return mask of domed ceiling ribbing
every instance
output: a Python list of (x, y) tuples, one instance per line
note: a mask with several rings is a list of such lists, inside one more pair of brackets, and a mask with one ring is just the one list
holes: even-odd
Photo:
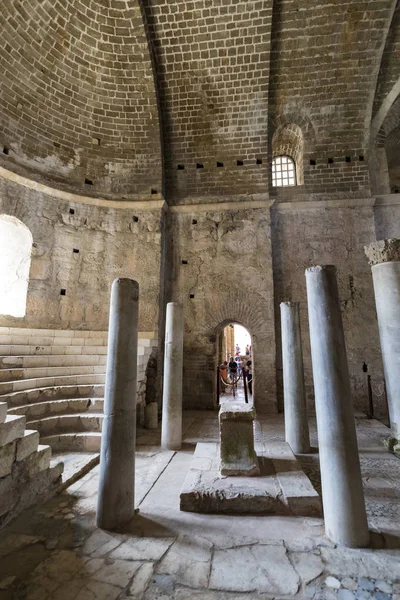
[(135, 193), (148, 195), (161, 185), (161, 158), (159, 124), (152, 69), (139, 2), (135, 0), (17, 0), (3, 4), (0, 16), (2, 83), (0, 91), (0, 140), (10, 163), (16, 162), (54, 178), (78, 185), (83, 190), (98, 193), (127, 194)]

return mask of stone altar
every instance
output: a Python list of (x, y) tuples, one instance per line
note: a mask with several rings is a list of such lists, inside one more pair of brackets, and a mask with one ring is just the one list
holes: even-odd
[(255, 419), (255, 411), (253, 407), (249, 405), (238, 403), (233, 404), (226, 403), (221, 406), (219, 413), (220, 437), (220, 472), (222, 476), (255, 476), (260, 474), (260, 470), (256, 453), (254, 447), (254, 436), (253, 423)]

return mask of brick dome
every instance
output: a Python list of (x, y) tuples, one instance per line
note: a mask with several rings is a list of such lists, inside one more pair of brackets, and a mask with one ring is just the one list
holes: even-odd
[(29, 0), (29, 2), (4, 2), (0, 16), (1, 46), (1, 62), (4, 75), (0, 93), (0, 139), (9, 164), (16, 163), (81, 188), (87, 193), (150, 194), (152, 188), (159, 189), (161, 184), (160, 133), (152, 67), (139, 2), (135, 0), (93, 0), (82, 2), (78, 0)]

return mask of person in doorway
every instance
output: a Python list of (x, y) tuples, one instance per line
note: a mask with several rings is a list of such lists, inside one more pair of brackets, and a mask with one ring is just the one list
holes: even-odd
[(236, 345), (236, 355), (237, 357), (240, 353), (240, 347), (237, 343)]
[(252, 396), (253, 377), (252, 370), (252, 361), (248, 360), (246, 364), (247, 379), (249, 392)]
[(241, 373), (241, 361), (240, 356), (236, 356), (235, 359), (236, 364), (237, 362), (237, 374), (240, 379)]
[(237, 364), (233, 357), (231, 357), (228, 365), (230, 377), (232, 382), (236, 380), (237, 378)]
[(248, 344), (246, 347), (245, 353), (247, 357), (248, 356), (250, 355), (250, 349)]

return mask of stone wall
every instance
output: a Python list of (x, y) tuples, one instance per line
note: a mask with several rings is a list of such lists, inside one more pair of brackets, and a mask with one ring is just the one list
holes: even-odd
[(115, 277), (129, 277), (137, 280), (140, 286), (139, 329), (143, 331), (158, 330), (158, 321), (160, 290), (161, 218), (160, 203), (156, 203), (153, 211), (150, 203), (132, 203), (115, 206), (99, 201), (93, 204), (81, 202), (81, 198), (74, 195), (59, 194), (56, 198), (48, 188), (37, 186), (38, 191), (16, 182), (0, 178), (0, 213), (15, 216), (29, 228), (33, 237), (32, 258), (28, 291), (27, 310), (25, 318), (0, 317), (0, 325), (41, 328), (63, 328), (103, 330), (108, 328), (108, 312), (111, 283)]
[(171, 301), (182, 301), (184, 308), (185, 327), (184, 348), (184, 407), (189, 408), (209, 408), (215, 406), (216, 397), (217, 337), (223, 327), (234, 321), (246, 327), (252, 336), (253, 348), (255, 385), (254, 396), (257, 409), (261, 411), (275, 411), (275, 340), (269, 202), (263, 198), (249, 201), (206, 206), (180, 207), (170, 211), (170, 238), (173, 244), (173, 259)]
[(273, 244), (277, 354), (278, 402), (282, 408), (280, 324), (279, 319), (279, 304), (283, 301), (300, 301), (306, 384), (309, 405), (313, 409), (313, 384), (308, 326), (305, 269), (316, 264), (335, 264), (338, 270), (338, 280), (354, 403), (358, 410), (367, 411), (367, 382), (364, 364), (368, 366), (368, 373), (381, 381), (382, 367), (371, 272), (362, 247), (375, 239), (375, 229), (373, 201), (367, 199), (358, 201), (336, 201), (278, 204), (272, 208), (272, 236)]

